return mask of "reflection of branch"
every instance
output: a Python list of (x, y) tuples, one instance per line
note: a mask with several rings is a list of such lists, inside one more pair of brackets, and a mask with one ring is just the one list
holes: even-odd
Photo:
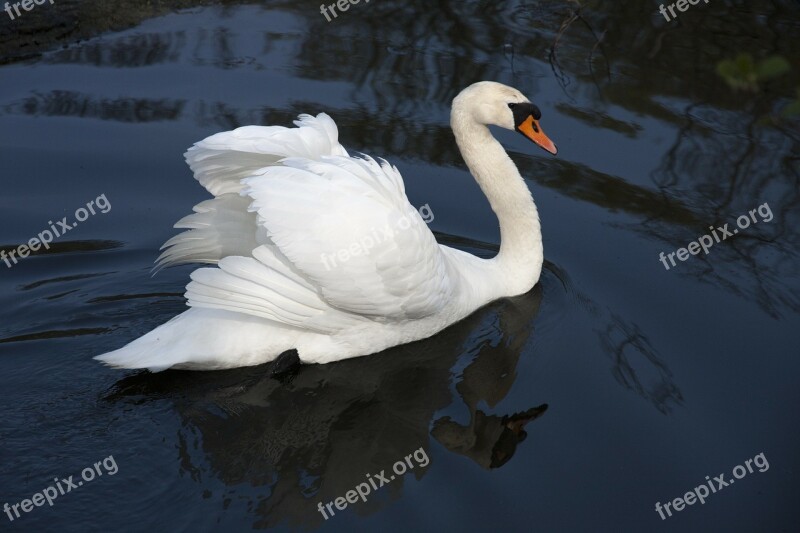
[[(700, 105), (699, 103), (691, 103), (686, 108), (683, 114), (685, 121), (679, 128), (676, 137), (676, 141), (663, 157), (661, 167), (657, 170), (653, 171), (651, 175), (652, 180), (659, 188), (663, 189), (674, 186), (678, 179), (677, 173), (673, 167), (678, 158), (677, 153), (680, 145), (681, 139), (690, 133), (694, 125), (694, 123), (691, 112), (694, 108)], [(667, 179), (663, 179), (666, 175)], [(663, 170), (663, 174), (660, 174)]]
[(557, 51), (562, 36), (572, 24), (576, 20), (580, 20), (587, 28), (595, 40), (595, 43), (590, 52), (588, 61), (590, 73), (593, 83), (597, 87), (599, 95), (602, 97), (602, 91), (596, 79), (593, 63), (594, 54), (598, 47), (599, 47), (605, 60), (607, 80), (610, 82), (611, 78), (610, 71), (610, 65), (602, 45), (602, 41), (605, 36), (605, 32), (600, 36), (598, 36), (591, 25), (582, 15), (583, 6), (576, 0), (569, 0), (579, 6), (573, 12), (561, 25), (553, 43), (550, 48), (549, 59), (551, 67), (555, 76), (566, 95), (566, 87), (569, 83), (568, 78), (563, 74), (563, 70), (558, 61)]
[(512, 77), (515, 80), (517, 80), (517, 74), (515, 70), (514, 59), (515, 55), (515, 51), (513, 45), (509, 44), (505, 44), (503, 48), (504, 52), (504, 55), (508, 61), (511, 69)]
[[(717, 107), (708, 102), (698, 101), (688, 105), (683, 112), (683, 119), (673, 143), (652, 175), (652, 179), (666, 199), (682, 196), (686, 205), (705, 207), (705, 224), (693, 225), (694, 231), (688, 233), (660, 218), (633, 229), (672, 246), (679, 246), (703, 232), (707, 224), (726, 222), (768, 200), (775, 219), (749, 231), (715, 249), (713, 257), (699, 257), (683, 266), (682, 273), (718, 287), (755, 303), (772, 317), (780, 317), (782, 305), (794, 310), (800, 309), (800, 291), (788, 281), (797, 277), (790, 263), (795, 260), (798, 240), (796, 213), (800, 211), (800, 191), (791, 151), (800, 141), (797, 131), (759, 127), (759, 119), (763, 110), (770, 107), (770, 99), (765, 96), (748, 101), (745, 108), (728, 116), (720, 115)], [(764, 150), (766, 145), (774, 145), (770, 150)], [(708, 121), (709, 113), (716, 119)]]
[(605, 61), (607, 81), (610, 83), (611, 79), (610, 68), (610, 64), (602, 44), (604, 38), (606, 33), (605, 31), (598, 37), (593, 28), (579, 12), (578, 17), (588, 29), (595, 39), (595, 43), (592, 48), (589, 58), (589, 63), (590, 73), (593, 81), (598, 90), (599, 95), (602, 97), (602, 91), (596, 79), (593, 66), (593, 60), (594, 54), (597, 48), (600, 48)]
[(568, 78), (563, 74), (563, 70), (558, 62), (557, 51), (560, 40), (562, 36), (573, 22), (579, 17), (579, 9), (574, 11), (570, 17), (564, 21), (563, 21), (554, 41), (550, 48), (549, 56), (549, 61), (554, 74), (565, 95), (574, 101), (571, 96), (570, 97), (566, 91), (566, 87), (569, 83)]
[[(660, 359), (655, 350), (636, 324), (626, 324), (619, 316), (612, 314), (610, 324), (600, 335), (601, 342), (607, 351), (614, 359), (613, 375), (620, 384), (647, 399), (662, 413), (667, 414), (671, 411), (670, 401), (681, 406), (683, 400), (681, 392), (672, 380), (672, 375), (665, 363)], [(642, 370), (655, 372), (656, 376), (655, 382), (649, 385), (643, 384)], [(648, 364), (641, 368), (642, 361)]]

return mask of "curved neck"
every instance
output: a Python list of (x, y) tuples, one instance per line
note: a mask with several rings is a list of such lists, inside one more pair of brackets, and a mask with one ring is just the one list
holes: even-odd
[(451, 124), (459, 148), (466, 163), (499, 220), (501, 241), (499, 253), (493, 260), (502, 279), (498, 280), (508, 296), (525, 293), (533, 287), (539, 279), (543, 260), (543, 251), (541, 229), (538, 212), (530, 192), (516, 166), (485, 125), (477, 123), (466, 114), (454, 109)]

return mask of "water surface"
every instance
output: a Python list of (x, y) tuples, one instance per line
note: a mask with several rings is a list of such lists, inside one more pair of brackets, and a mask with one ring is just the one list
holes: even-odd
[[(3, 531), (218, 531), (259, 529), (425, 531), (795, 531), (800, 517), (798, 394), (800, 128), (796, 119), (780, 116), (800, 86), (800, 7), (795, 1), (702, 2), (668, 24), (650, 3), (589, 2), (577, 13), (573, 1), (383, 1), (357, 5), (329, 23), (313, 3), (176, 1), (138, 8), (121, 2), (58, 1), (10, 22), (0, 11), (0, 145), (2, 180), (0, 249), (12, 250), (104, 194), (112, 208), (82, 221), (44, 252), (0, 268), (0, 399), (0, 504), (17, 502), (112, 455), (118, 468), (11, 522), (0, 513)], [(160, 245), (176, 232), (170, 226), (208, 195), (193, 179), (180, 154), (209, 134), (249, 124), (290, 124), (297, 114), (327, 112), (337, 121), (346, 148), (387, 158), (401, 169), (412, 205), (428, 204), (436, 216), (431, 226), (440, 241), (488, 258), (496, 252), (500, 238), (495, 217), (462, 163), (449, 128), (449, 104), (461, 88), (485, 78), (521, 88), (543, 111), (542, 125), (561, 150), (554, 159), (512, 132), (496, 131), (534, 193), (542, 220), (546, 263), (540, 284), (527, 295), (494, 303), (436, 337), (369, 357), (302, 369), (289, 380), (274, 380), (269, 365), (223, 372), (120, 372), (101, 367), (90, 357), (121, 346), (186, 309), (182, 294), (192, 266), (150, 272)], [(716, 72), (718, 62), (741, 53), (786, 57), (792, 69), (749, 92), (733, 91)], [(430, 460), (326, 521), (316, 505), (331, 501), (420, 448)], [(773, 215), (667, 271), (658, 258), (765, 203)], [(662, 521), (655, 508), (762, 453), (770, 465)]]

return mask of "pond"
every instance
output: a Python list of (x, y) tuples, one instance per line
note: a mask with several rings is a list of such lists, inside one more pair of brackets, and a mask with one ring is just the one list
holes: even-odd
[[(332, 10), (290, 0), (145, 2), (56, 0), (0, 13), (0, 152), (2, 156), (0, 321), (0, 522), (4, 531), (241, 531), (254, 529), (356, 531), (794, 531), (799, 521), (800, 236), (800, 3), (784, 0), (678, 2), (674, 17), (662, 16), (656, 3), (495, 0), (341, 2)], [(437, 241), (488, 259), (499, 250), (498, 220), (464, 164), (449, 126), (450, 104), (459, 91), (480, 79), (498, 81), (520, 89), (542, 110), (541, 124), (560, 150), (554, 158), (513, 132), (494, 129), (531, 189), (541, 216), (545, 259), (541, 281), (526, 295), (497, 301), (429, 339), (337, 363), (304, 366), (289, 376), (273, 377), (270, 364), (224, 371), (123, 371), (104, 367), (91, 357), (119, 348), (187, 309), (183, 291), (196, 264), (151, 271), (161, 245), (176, 233), (173, 224), (210, 196), (193, 178), (181, 154), (208, 135), (246, 125), (290, 125), (300, 113), (329, 113), (347, 150), (385, 158), (400, 169), (411, 204), (429, 207)], [(18, 251), (33, 238), (52, 241), (29, 255)]]

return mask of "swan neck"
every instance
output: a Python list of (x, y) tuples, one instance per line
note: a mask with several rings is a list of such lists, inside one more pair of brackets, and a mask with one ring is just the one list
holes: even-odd
[(539, 215), (531, 193), (515, 165), (502, 146), (492, 135), (487, 126), (472, 121), (454, 111), (452, 125), (458, 146), (466, 163), (499, 220), (501, 241), (499, 254), (493, 260), (500, 270), (499, 275), (504, 276), (503, 285), (512, 295), (527, 292), (539, 279), (543, 258), (543, 248)]

